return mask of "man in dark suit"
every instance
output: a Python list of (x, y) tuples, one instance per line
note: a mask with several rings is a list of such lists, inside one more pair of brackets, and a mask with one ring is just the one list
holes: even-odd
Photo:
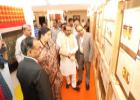
[(24, 39), (21, 44), (21, 51), (23, 52), (24, 56), (24, 60), (20, 62), (18, 68), (17, 73), (17, 77), (19, 80), (22, 90), (24, 98), (24, 100), (53, 100), (52, 97), (52, 93), (49, 79), (48, 75), (44, 71), (38, 63), (36, 59), (39, 55), (40, 51), (40, 45), (39, 41), (31, 37), (27, 37), (29, 38)]
[(93, 41), (92, 36), (91, 34), (86, 32), (82, 26), (82, 24), (81, 26), (80, 24), (76, 26), (76, 30), (78, 34), (76, 38), (77, 38), (78, 48), (78, 52), (77, 50), (76, 57), (78, 62), (79, 68), (79, 74), (78, 72), (79, 79), (77, 83), (77, 85), (80, 85), (82, 82), (82, 72), (83, 74), (82, 70), (85, 64), (86, 72), (86, 90), (89, 90), (90, 88), (90, 65), (92, 61), (93, 55)]

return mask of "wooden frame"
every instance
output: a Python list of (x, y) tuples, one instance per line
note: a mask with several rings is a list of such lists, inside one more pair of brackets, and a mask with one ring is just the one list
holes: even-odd
[[(116, 77), (120, 85), (122, 90), (128, 100), (128, 96), (130, 98), (139, 98), (138, 94), (135, 94), (135, 91), (139, 91), (137, 90), (134, 91), (137, 87), (134, 86), (134, 81), (137, 81), (132, 79), (134, 79), (134, 75), (137, 75), (138, 72), (135, 72), (136, 68), (139, 66), (137, 62), (137, 57), (140, 56), (140, 52), (139, 48), (140, 46), (140, 42), (139, 37), (140, 35), (138, 34), (140, 31), (137, 26), (139, 26), (140, 24), (137, 18), (139, 18), (140, 10), (140, 6), (139, 8), (129, 9), (124, 11), (124, 18), (121, 31), (121, 36), (120, 40), (119, 47), (120, 48), (119, 53), (116, 72)], [(130, 18), (134, 20), (132, 21), (129, 19), (127, 18)], [(138, 97), (135, 97), (136, 95)], [(137, 20), (137, 24), (136, 22)], [(135, 96), (133, 96), (134, 94)]]

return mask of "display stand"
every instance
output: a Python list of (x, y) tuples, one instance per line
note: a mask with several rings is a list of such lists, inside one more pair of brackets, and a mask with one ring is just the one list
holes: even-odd
[(131, 1), (123, 0), (117, 1), (119, 0), (107, 0), (107, 2), (99, 7), (98, 8), (94, 13), (92, 18), (96, 18), (94, 20), (95, 23), (96, 21), (96, 25), (93, 24), (93, 30), (95, 30), (93, 33), (94, 38), (93, 36), (95, 47), (95, 55), (94, 60), (95, 66), (94, 70), (95, 76), (95, 83), (97, 94), (97, 96), (98, 100), (140, 100), (140, 95), (139, 97), (140, 89), (139, 85), (140, 83), (140, 75), (139, 71), (140, 61), (140, 27), (139, 29), (140, 23), (140, 6), (137, 5), (140, 4), (138, 0)]
[(96, 12), (97, 13), (96, 18), (96, 25), (92, 28), (96, 28), (95, 34), (93, 35), (95, 39), (94, 38), (95, 44), (95, 52), (96, 54), (94, 59), (96, 59), (95, 61), (95, 65), (94, 72), (96, 75), (95, 83), (97, 87), (96, 88), (97, 92), (97, 96), (98, 100), (121, 100), (121, 98), (121, 97), (123, 98), (122, 100), (126, 100), (127, 99), (119, 83), (116, 78), (116, 68), (119, 51), (119, 47), (121, 31), (121, 28), (123, 16), (124, 6), (125, 2), (116, 0), (109, 0), (111, 1), (107, 1), (107, 3), (98, 8)]

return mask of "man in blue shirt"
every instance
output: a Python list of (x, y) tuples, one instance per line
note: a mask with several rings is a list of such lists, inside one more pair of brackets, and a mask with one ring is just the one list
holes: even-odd
[(34, 27), (34, 33), (36, 38), (38, 39), (38, 36), (39, 28), (38, 28), (36, 20), (33, 21)]

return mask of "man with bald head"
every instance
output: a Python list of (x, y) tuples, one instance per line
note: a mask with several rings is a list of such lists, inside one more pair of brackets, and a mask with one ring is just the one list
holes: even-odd
[(27, 37), (31, 37), (31, 26), (26, 24), (22, 26), (22, 29), (23, 35), (18, 38), (16, 42), (15, 51), (15, 56), (18, 63), (22, 61), (24, 57), (21, 51), (21, 41)]

